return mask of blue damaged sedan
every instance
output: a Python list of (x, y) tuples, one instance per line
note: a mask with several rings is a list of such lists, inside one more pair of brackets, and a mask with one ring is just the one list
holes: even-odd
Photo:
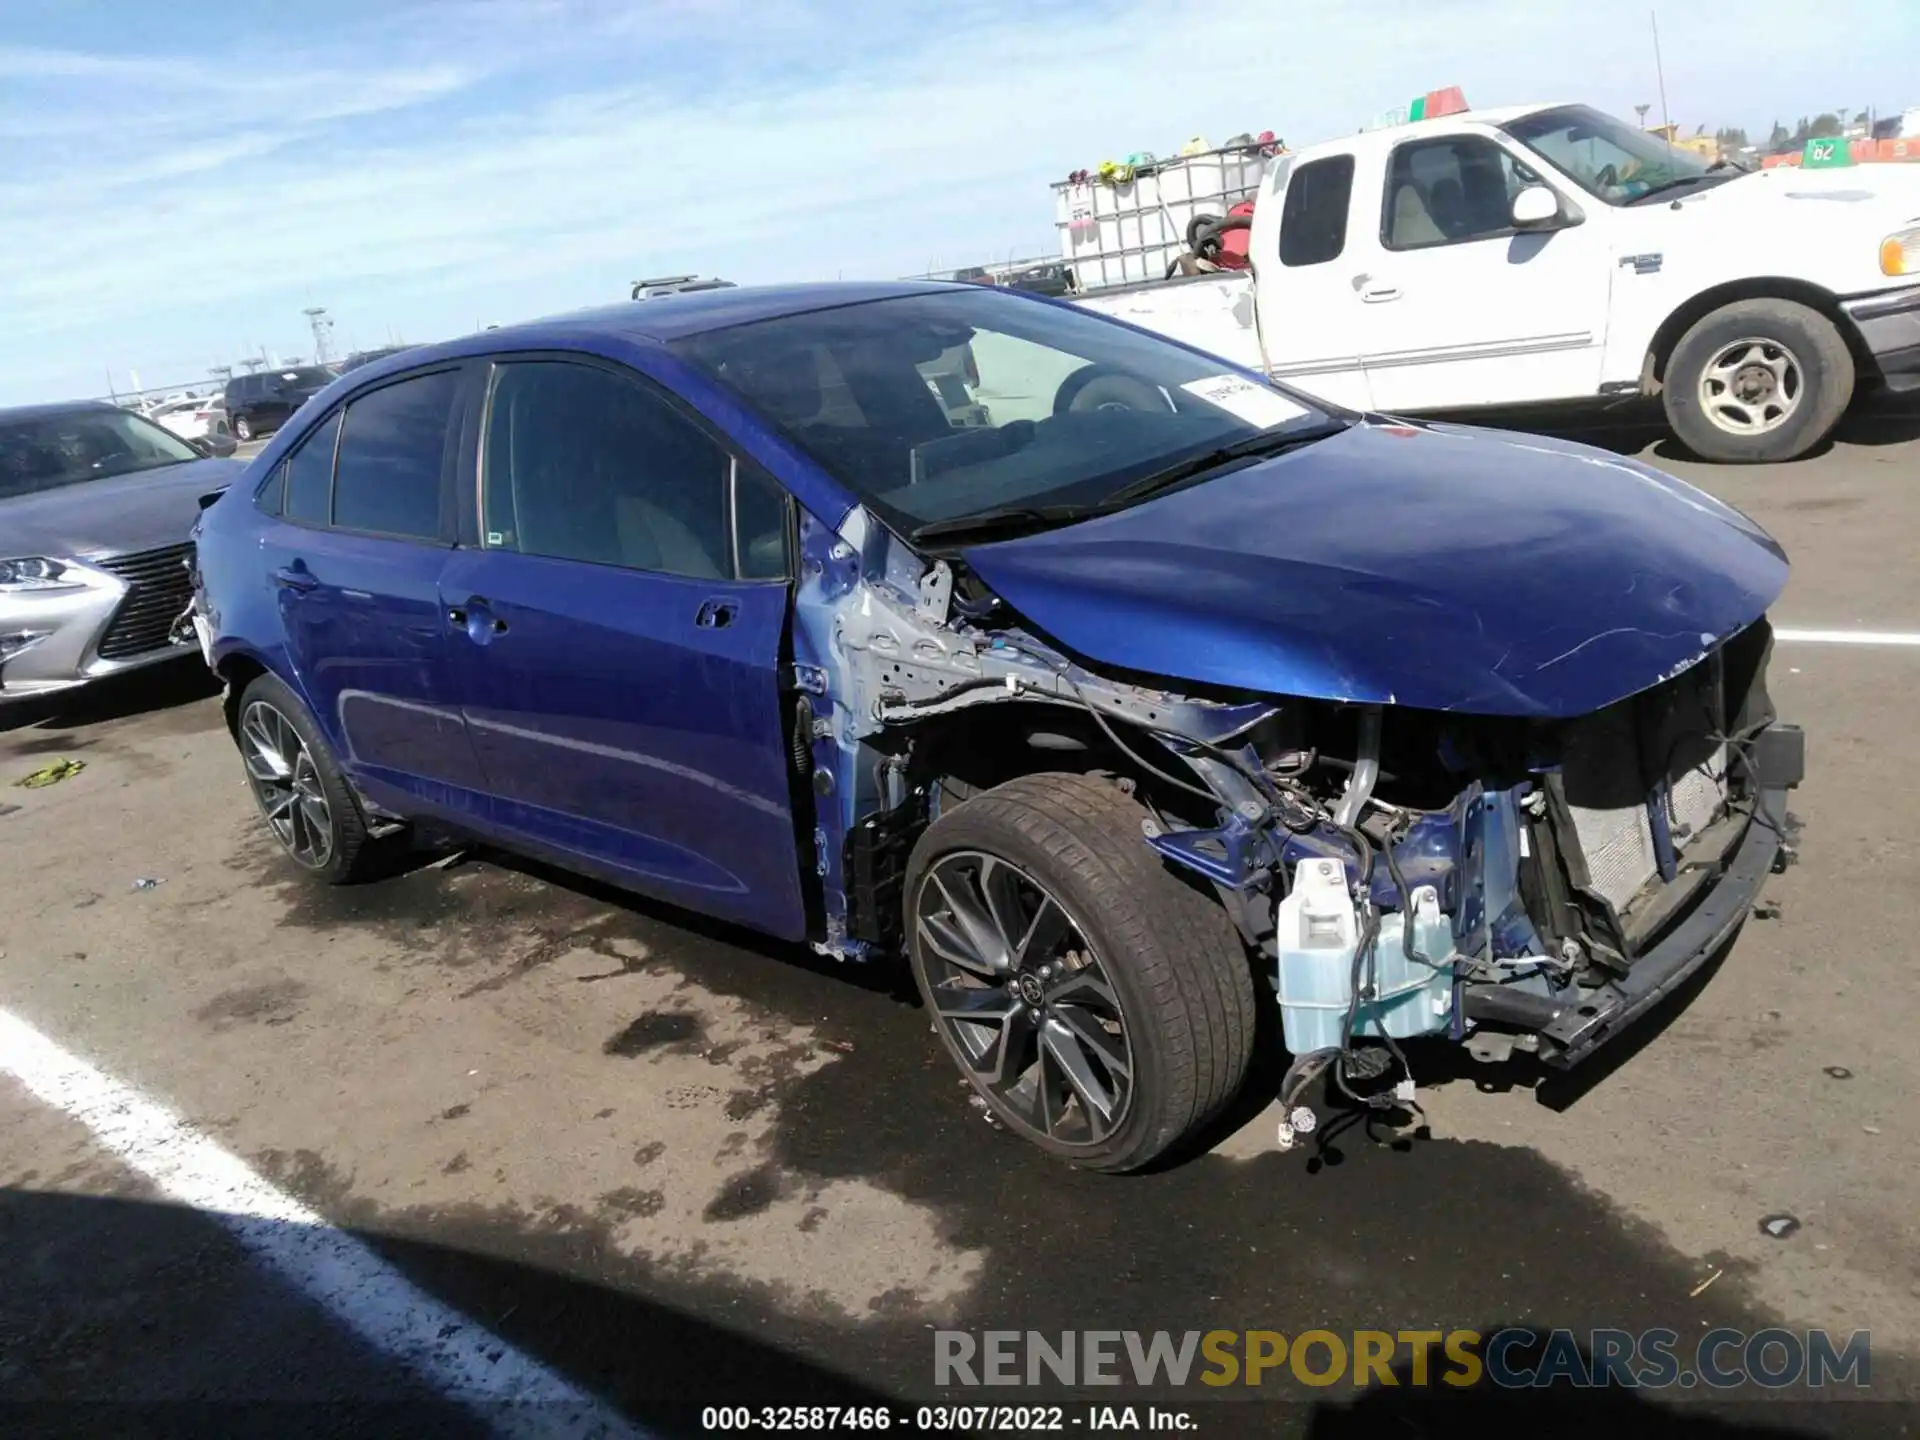
[(314, 398), (198, 520), (194, 619), (262, 818), (291, 861), (322, 882), (349, 882), (410, 826), (492, 842), (854, 963), (906, 960), (947, 1053), (1007, 1128), (1073, 1164), (1138, 1169), (1201, 1135), (1245, 1081), (1264, 1005), (1287, 1052), (1280, 1142), (1313, 1128), (1312, 1083), (1385, 1110), (1413, 1094), (1403, 1039), (1444, 1036), (1492, 1062), (1519, 1050), (1566, 1067), (1597, 1051), (1728, 944), (1770, 872), (1790, 859), (1785, 799), (1803, 775), (1803, 739), (1768, 699), (1769, 611), (1789, 572), (1780, 546), (1742, 514), (1640, 462), (1568, 443), (1339, 411), (1150, 333), (1044, 298), (966, 285), (895, 283), (682, 292), (411, 350), (354, 370)]

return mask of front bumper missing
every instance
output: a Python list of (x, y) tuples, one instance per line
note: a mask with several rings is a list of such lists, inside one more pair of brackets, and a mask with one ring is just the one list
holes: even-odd
[(1500, 1029), (1533, 1032), (1543, 1039), (1542, 1059), (1557, 1067), (1570, 1067), (1589, 1056), (1693, 975), (1726, 944), (1750, 912), (1766, 878), (1786, 850), (1786, 786), (1763, 789), (1748, 828), (1717, 880), (1694, 908), (1667, 936), (1638, 956), (1625, 976), (1573, 998), (1550, 998), (1497, 986), (1468, 986), (1462, 995), (1463, 1013), (1471, 1021)]

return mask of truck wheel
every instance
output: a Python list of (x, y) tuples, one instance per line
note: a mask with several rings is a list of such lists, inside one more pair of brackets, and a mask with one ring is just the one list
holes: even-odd
[(253, 429), (247, 416), (243, 414), (233, 418), (232, 425), (234, 434), (238, 441), (243, 442), (251, 441), (254, 437)]
[(1053, 405), (1054, 415), (1093, 410), (1115, 409), (1153, 413), (1168, 413), (1172, 408), (1169, 401), (1155, 388), (1145, 382), (1098, 365), (1088, 365), (1068, 375), (1057, 390)]
[(992, 1114), (1025, 1139), (1084, 1168), (1118, 1172), (1144, 1167), (1212, 1119), (1240, 1089), (1250, 1061), (1255, 1024), (1253, 975), (1245, 947), (1223, 908), (1174, 876), (1141, 838), (1145, 809), (1105, 780), (1070, 773), (1028, 775), (970, 798), (941, 816), (919, 840), (909, 862), (904, 894), (909, 956), (916, 983), (943, 1043)]
[(364, 877), (372, 854), (365, 816), (320, 733), (297, 696), (278, 677), (263, 673), (246, 687), (237, 706), (236, 738), (251, 789), (274, 840), (293, 861), (326, 884), (345, 884)]
[(1812, 308), (1788, 300), (1760, 299), (1732, 303), (1708, 314), (1684, 334), (1666, 366), (1663, 395), (1667, 416), (1678, 437), (1702, 459), (1739, 463), (1780, 462), (1803, 456), (1829, 434), (1844, 412), (1853, 392), (1855, 367), (1847, 345), (1833, 322)]

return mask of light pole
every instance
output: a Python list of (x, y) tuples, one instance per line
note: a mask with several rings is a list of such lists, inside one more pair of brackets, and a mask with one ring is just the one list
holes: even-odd
[(330, 341), (334, 322), (328, 315), (325, 307), (307, 307), (303, 312), (309, 320), (314, 340), (314, 353), (313, 360), (316, 365), (325, 365), (330, 358)]
[(1650, 104), (1642, 103), (1634, 106), (1639, 124), (1644, 131), (1645, 123), (1646, 116), (1651, 108)]

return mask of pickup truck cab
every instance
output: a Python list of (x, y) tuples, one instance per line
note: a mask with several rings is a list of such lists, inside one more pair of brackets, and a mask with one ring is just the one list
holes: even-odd
[(1803, 454), (1827, 436), (1861, 383), (1920, 387), (1920, 167), (1888, 163), (1834, 169), (1749, 171), (1708, 161), (1584, 105), (1541, 105), (1459, 113), (1361, 133), (1279, 157), (1263, 179), (1253, 218), (1248, 270), (1093, 292), (1080, 303), (1217, 353), (1342, 405), (1408, 414), (1658, 393), (1677, 435), (1701, 457), (1723, 461), (1779, 461)]

